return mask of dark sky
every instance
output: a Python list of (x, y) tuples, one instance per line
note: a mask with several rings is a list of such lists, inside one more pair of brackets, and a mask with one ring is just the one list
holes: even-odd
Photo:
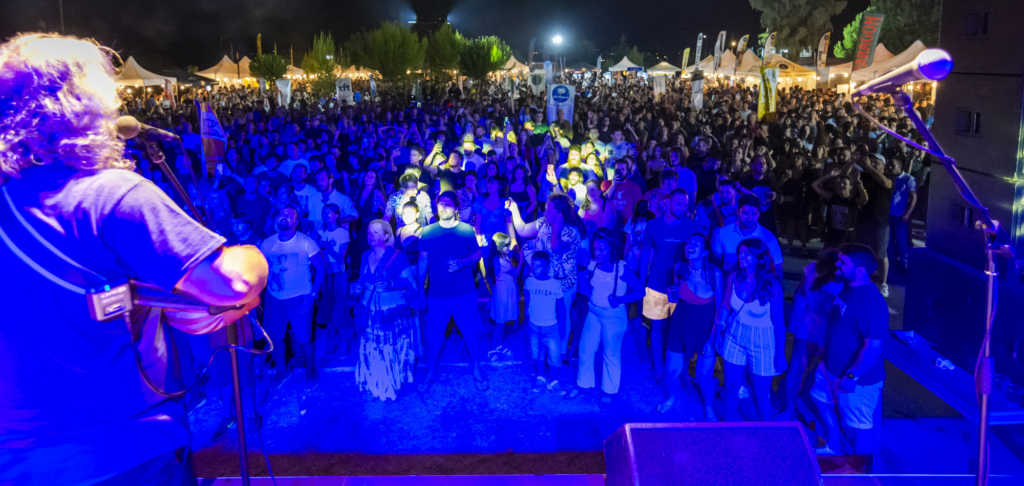
[[(316, 33), (330, 31), (339, 45), (354, 32), (373, 27), (385, 20), (407, 21), (420, 17), (447, 17), (452, 24), (466, 36), (498, 35), (519, 51), (525, 51), (531, 37), (548, 38), (558, 33), (569, 41), (583, 36), (601, 48), (616, 45), (623, 34), (628, 42), (648, 51), (675, 56), (685, 47), (694, 47), (698, 31), (703, 31), (713, 41), (716, 32), (727, 29), (731, 38), (761, 32), (759, 17), (746, 0), (334, 0), (185, 0), (165, 1), (63, 0), (66, 34), (95, 38), (118, 51), (123, 57), (134, 56), (145, 68), (156, 69), (197, 65), (201, 70), (211, 66), (235, 43), (242, 55), (254, 53), (257, 33), (262, 33), (264, 50), (272, 49), (276, 41), (279, 52), (287, 57), (293, 45), (297, 64)], [(5, 39), (18, 32), (41, 31), (60, 32), (59, 0), (1, 0), (0, 37)], [(833, 22), (837, 32), (867, 5), (868, 0), (852, 0)]]

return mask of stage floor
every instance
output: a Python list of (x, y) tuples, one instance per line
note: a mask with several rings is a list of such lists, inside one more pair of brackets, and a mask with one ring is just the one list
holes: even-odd
[[(427, 476), (355, 477), (351, 476), (339, 477), (299, 477), (277, 478), (276, 486), (605, 486), (604, 475), (594, 475), (541, 475), (519, 476)], [(949, 476), (862, 475), (823, 475), (823, 486), (970, 486), (975, 484), (975, 477), (967, 475)], [(1016, 486), (1024, 482), (1024, 476), (991, 476), (989, 482), (990, 486)], [(242, 482), (237, 478), (202, 479), (199, 486), (239, 486)], [(251, 486), (274, 486), (269, 478), (252, 478)]]
[[(462, 340), (455, 334), (449, 340), (440, 373), (431, 389), (423, 394), (406, 385), (397, 401), (382, 402), (359, 390), (354, 381), (352, 356), (334, 358), (327, 363), (314, 390), (307, 387), (300, 370), (278, 390), (268, 394), (261, 408), (264, 418), (261, 443), (251, 423), (246, 426), (253, 474), (266, 475), (261, 449), (270, 454), (275, 474), (286, 476), (372, 476), (430, 474), (603, 474), (602, 441), (625, 422), (680, 422), (701, 420), (703, 411), (695, 390), (689, 389), (689, 399), (664, 415), (654, 410), (666, 392), (655, 384), (649, 364), (643, 327), (635, 326), (625, 337), (622, 356), (623, 373), (621, 390), (612, 407), (599, 409), (596, 395), (567, 402), (553, 392), (533, 393), (531, 371), (526, 363), (526, 333), (521, 326), (508, 326), (505, 344), (513, 350), (511, 360), (485, 366), (491, 389), (480, 393), (473, 385)], [(902, 474), (969, 474), (977, 427), (907, 376), (889, 364), (883, 398), (882, 449), (875, 472)], [(202, 476), (217, 477), (238, 475), (236, 429), (215, 443), (209, 440), (225, 412), (218, 399), (213, 396), (191, 415), (197, 472)], [(1024, 474), (1024, 465), (996, 436), (992, 435), (992, 473), (997, 474)], [(892, 329), (901, 328), (903, 287), (891, 285), (890, 309)], [(791, 291), (804, 260), (787, 258), (787, 290)], [(571, 386), (575, 370), (571, 366), (562, 368), (562, 386)], [(749, 398), (741, 404), (747, 418), (755, 417)], [(822, 473), (851, 472), (822, 467)], [(246, 394), (246, 416), (253, 416)]]

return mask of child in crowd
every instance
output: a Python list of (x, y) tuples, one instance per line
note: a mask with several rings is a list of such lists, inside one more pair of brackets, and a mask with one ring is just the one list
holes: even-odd
[[(531, 391), (540, 393), (546, 387), (554, 392), (559, 390), (558, 374), (561, 364), (561, 354), (559, 350), (559, 343), (565, 328), (566, 311), (561, 287), (558, 281), (552, 278), (549, 273), (551, 262), (550, 255), (544, 251), (538, 251), (533, 254), (531, 265), (531, 276), (526, 279), (524, 286), (524, 294), (529, 325), (531, 353), (535, 372), (535, 383)], [(545, 374), (545, 349), (547, 353), (547, 378)]]
[(502, 356), (511, 357), (512, 351), (502, 345), (505, 327), (510, 322), (518, 322), (519, 316), (519, 303), (518, 280), (522, 267), (522, 258), (518, 258), (515, 265), (510, 258), (511, 240), (509, 234), (499, 232), (492, 235), (491, 250), (492, 259), (491, 268), (487, 268), (487, 273), (492, 279), (492, 292), (490, 317), (495, 326), (492, 338), (493, 349), (487, 354), (491, 361), (498, 361)]

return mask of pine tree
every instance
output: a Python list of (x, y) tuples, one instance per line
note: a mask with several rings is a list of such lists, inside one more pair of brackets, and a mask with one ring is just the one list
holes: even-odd
[(819, 39), (826, 32), (832, 30), (831, 19), (845, 8), (847, 1), (825, 0), (750, 0), (751, 6), (761, 13), (761, 26), (770, 31), (776, 31), (777, 35), (775, 43), (776, 51), (787, 50), (794, 56), (803, 48), (816, 46)]

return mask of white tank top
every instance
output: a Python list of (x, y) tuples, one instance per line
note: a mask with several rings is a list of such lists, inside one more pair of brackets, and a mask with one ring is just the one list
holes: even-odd
[(745, 302), (739, 297), (734, 283), (731, 294), (730, 305), (734, 312), (739, 312), (732, 321), (736, 323), (757, 327), (767, 327), (773, 325), (771, 317), (771, 303), (760, 304), (759, 300), (755, 299), (750, 302)]

